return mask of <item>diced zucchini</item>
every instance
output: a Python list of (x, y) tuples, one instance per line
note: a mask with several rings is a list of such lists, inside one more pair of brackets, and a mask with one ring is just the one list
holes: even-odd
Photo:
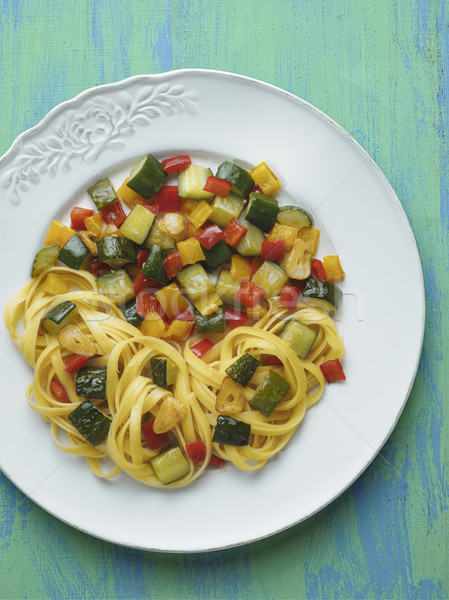
[(156, 216), (149, 210), (140, 204), (137, 204), (128, 215), (120, 228), (121, 233), (127, 238), (140, 245), (145, 241), (148, 236), (150, 230)]
[(151, 278), (164, 284), (168, 284), (169, 280), (165, 270), (163, 264), (168, 255), (168, 251), (159, 246), (154, 245), (151, 249), (149, 254), (143, 266), (143, 275)]
[(106, 236), (97, 240), (96, 244), (98, 256), (98, 260), (107, 264), (113, 268), (116, 269), (127, 263), (136, 261), (137, 251), (136, 246), (133, 241), (124, 237), (110, 236)]
[(224, 161), (218, 168), (216, 176), (222, 179), (225, 179), (231, 182), (231, 192), (243, 197), (247, 198), (249, 194), (253, 189), (255, 184), (254, 180), (248, 171), (229, 161)]
[(325, 310), (330, 311), (337, 309), (339, 307), (342, 297), (342, 292), (337, 286), (330, 282), (311, 278), (307, 280), (303, 293), (303, 296), (308, 299), (309, 303)]
[(111, 423), (111, 419), (95, 407), (91, 402), (85, 401), (78, 405), (74, 411), (69, 414), (68, 418), (72, 424), (86, 440), (89, 443), (94, 446), (100, 445), (107, 437)]
[(257, 285), (258, 285), (266, 290), (265, 298), (271, 298), (278, 295), (288, 279), (287, 275), (283, 269), (278, 265), (269, 261), (264, 261), (264, 262), (252, 277), (251, 281)]
[(150, 248), (154, 245), (160, 246), (162, 248), (168, 250), (173, 250), (176, 246), (176, 242), (174, 238), (166, 233), (162, 232), (157, 226), (158, 221), (160, 221), (163, 217), (158, 217), (151, 228), (148, 236), (143, 245), (147, 248)]
[(43, 327), (46, 332), (56, 337), (61, 329), (70, 323), (74, 322), (78, 315), (78, 310), (75, 304), (69, 301), (64, 301), (51, 309), (43, 316), (42, 323)]
[(209, 218), (210, 221), (218, 225), (223, 229), (227, 227), (233, 218), (237, 219), (242, 211), (245, 204), (245, 201), (240, 197), (230, 192), (226, 197), (218, 196), (215, 197), (211, 205), (213, 211)]
[(54, 244), (44, 248), (37, 252), (34, 259), (32, 266), (32, 277), (36, 277), (44, 272), (50, 268), (56, 265), (58, 258), (60, 248), (58, 244)]
[(90, 254), (90, 250), (81, 240), (77, 235), (73, 235), (59, 251), (59, 260), (69, 267), (78, 270), (82, 267), (84, 263)]
[(189, 463), (182, 453), (179, 447), (175, 447), (159, 454), (151, 460), (151, 465), (158, 479), (164, 484), (168, 484), (182, 477), (188, 473), (190, 469)]
[(117, 305), (123, 304), (134, 297), (133, 283), (125, 270), (121, 269), (103, 275), (96, 280), (98, 286), (102, 293), (113, 301)]
[(174, 362), (170, 358), (164, 357), (158, 356), (160, 357), (152, 357), (151, 359), (152, 377), (155, 385), (163, 387), (169, 386), (175, 383), (177, 372), (177, 368)]
[(226, 269), (222, 269), (218, 278), (216, 285), (216, 291), (219, 297), (227, 304), (235, 304), (235, 296), (240, 285), (240, 283), (235, 281), (230, 275), (230, 271)]
[(106, 395), (107, 367), (83, 367), (76, 373), (76, 394), (81, 397), (91, 399), (105, 399)]
[(131, 171), (127, 182), (127, 186), (144, 198), (147, 199), (156, 194), (163, 186), (167, 175), (163, 169), (162, 164), (153, 156), (149, 154), (146, 158), (142, 159)]
[(257, 358), (248, 353), (246, 353), (240, 357), (225, 370), (227, 374), (238, 383), (245, 387), (249, 382), (257, 369), (261, 363)]
[(202, 266), (198, 264), (194, 264), (184, 269), (176, 275), (179, 282), (185, 289), (188, 295), (193, 302), (214, 292), (214, 286)]
[(251, 425), (224, 415), (219, 415), (217, 418), (217, 423), (215, 427), (212, 442), (235, 446), (244, 446), (248, 445), (251, 431)]
[(243, 256), (258, 256), (261, 254), (262, 246), (264, 239), (264, 233), (259, 228), (243, 219), (240, 219), (241, 224), (247, 229), (247, 232), (237, 246), (237, 252)]
[(97, 182), (87, 190), (92, 199), (96, 206), (97, 210), (101, 210), (107, 207), (113, 202), (118, 199), (115, 191), (109, 179), (105, 178)]
[(201, 314), (198, 310), (194, 309), (195, 324), (196, 328), (196, 332), (200, 333), (207, 332), (225, 332), (225, 319), (224, 310), (221, 306), (217, 311), (209, 315), (205, 316)]
[(292, 226), (300, 230), (303, 227), (308, 227), (313, 226), (313, 219), (310, 213), (303, 209), (293, 206), (284, 206), (279, 208), (279, 212), (277, 216), (277, 220), (279, 224), (285, 225)]
[(217, 311), (222, 304), (221, 300), (214, 290), (206, 296), (200, 296), (197, 300), (192, 301), (195, 307), (202, 315), (206, 316), (211, 314)]
[(127, 322), (136, 327), (139, 327), (143, 320), (136, 312), (136, 299), (132, 298), (121, 307), (122, 312)]
[(258, 227), (264, 232), (268, 232), (274, 227), (279, 210), (278, 201), (270, 196), (259, 193), (251, 193), (249, 197), (249, 201), (245, 217), (248, 222)]
[(286, 380), (273, 370), (270, 370), (262, 382), (258, 387), (255, 394), (251, 400), (250, 405), (258, 410), (266, 417), (270, 416), (279, 403), (283, 400), (289, 391), (291, 386)]
[(208, 192), (203, 189), (206, 184), (208, 177), (213, 175), (211, 169), (198, 165), (190, 165), (188, 168), (178, 174), (178, 195), (182, 198), (197, 200), (207, 200), (213, 198), (213, 193)]
[(317, 335), (316, 331), (310, 327), (307, 326), (295, 319), (292, 319), (286, 322), (282, 331), (279, 336), (301, 359), (305, 359), (313, 345), (316, 339)]
[(222, 240), (219, 240), (213, 247), (209, 249), (203, 248), (203, 252), (205, 256), (205, 260), (204, 265), (207, 271), (212, 272), (230, 261), (232, 256), (232, 251), (226, 243)]

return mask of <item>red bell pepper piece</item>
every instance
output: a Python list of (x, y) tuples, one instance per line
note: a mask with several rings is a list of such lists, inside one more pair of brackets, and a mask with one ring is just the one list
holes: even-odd
[(174, 320), (178, 320), (185, 321), (193, 322), (195, 319), (194, 320), (194, 316), (187, 308), (186, 310), (180, 313), (176, 316)]
[(264, 288), (253, 283), (253, 282), (244, 280), (241, 283), (236, 293), (235, 297), (237, 301), (246, 306), (251, 308), (257, 305), (265, 294), (266, 292)]
[(183, 263), (181, 255), (179, 251), (176, 251), (169, 254), (163, 263), (163, 267), (169, 279), (173, 279), (183, 268)]
[(202, 232), (196, 238), (204, 248), (208, 250), (223, 238), (223, 232), (216, 224), (207, 228)]
[(151, 278), (145, 277), (141, 272), (136, 278), (134, 282), (133, 289), (136, 294), (143, 290), (149, 291), (153, 291), (161, 288), (163, 284)]
[(113, 269), (108, 265), (107, 264), (102, 262), (97, 259), (93, 259), (90, 264), (89, 267), (89, 272), (97, 278), (103, 275), (110, 273)]
[(191, 351), (199, 358), (201, 358), (214, 346), (213, 342), (206, 338), (198, 342), (194, 345), (190, 347)]
[(270, 365), (280, 365), (284, 364), (282, 362), (277, 356), (273, 355), (266, 355), (264, 360), (265, 364)]
[(65, 371), (69, 373), (74, 373), (78, 371), (89, 359), (89, 357), (77, 354), (71, 354), (65, 361)]
[(81, 207), (74, 207), (70, 213), (71, 223), (71, 229), (76, 231), (85, 230), (86, 228), (84, 223), (84, 219), (93, 215), (94, 211), (90, 209), (86, 209)]
[(203, 189), (203, 190), (217, 195), (222, 197), (226, 197), (229, 193), (231, 188), (231, 182), (225, 179), (220, 178), (213, 176), (209, 176)]
[(146, 208), (151, 212), (156, 215), (157, 215), (159, 211), (159, 207), (158, 206), (153, 204), (151, 205), (147, 202), (141, 199), (137, 199), (137, 204), (139, 204), (145, 207)]
[(230, 307), (225, 307), (225, 319), (230, 325), (232, 329), (240, 326), (244, 326), (248, 320), (247, 313), (243, 311), (239, 311), (235, 310)]
[(102, 218), (105, 223), (115, 225), (116, 227), (120, 227), (126, 219), (126, 215), (119, 200), (116, 200), (108, 206), (101, 210)]
[(346, 378), (341, 364), (339, 359), (335, 359), (324, 362), (320, 365), (320, 369), (325, 377), (327, 383), (331, 383), (339, 381), (343, 381), (347, 379)]
[(210, 460), (210, 464), (211, 464), (215, 466), (220, 467), (225, 463), (225, 460), (213, 454), (212, 453)]
[(64, 387), (57, 376), (54, 375), (50, 383), (50, 387), (51, 391), (58, 401), (65, 403), (70, 403), (67, 393)]
[(293, 309), (297, 307), (300, 291), (298, 287), (285, 285), (282, 289), (280, 297), (280, 304), (287, 308)]
[(250, 277), (252, 277), (258, 269), (259, 269), (263, 262), (262, 258), (259, 256), (255, 256), (250, 258)]
[(186, 445), (186, 452), (189, 457), (195, 465), (204, 462), (206, 455), (206, 446), (204, 442), (200, 440)]
[(276, 240), (266, 240), (262, 241), (261, 256), (263, 260), (275, 261), (279, 261), (283, 259), (285, 255), (285, 243), (284, 239), (278, 239)]
[(147, 258), (149, 254), (149, 250), (144, 249), (140, 249), (137, 253), (137, 268), (140, 269), (142, 268), (143, 264)]
[(182, 171), (186, 169), (191, 164), (191, 160), (190, 156), (186, 155), (181, 155), (169, 158), (168, 158), (161, 161), (163, 168), (166, 173), (173, 173)]
[(233, 218), (230, 222), (226, 228), (223, 233), (223, 239), (228, 245), (232, 247), (236, 247), (240, 241), (247, 232), (247, 228), (244, 227), (237, 219)]
[(170, 440), (170, 436), (166, 433), (160, 434), (156, 434), (153, 429), (154, 419), (153, 419), (141, 427), (141, 431), (150, 449), (154, 450), (158, 449), (167, 444)]
[(158, 207), (158, 212), (180, 212), (181, 208), (181, 200), (178, 194), (178, 186), (164, 186), (154, 197), (154, 205)]
[(324, 281), (328, 280), (327, 279), (325, 271), (321, 261), (318, 259), (313, 259), (311, 265), (312, 273), (316, 278), (317, 279)]
[(161, 313), (162, 309), (158, 300), (154, 294), (145, 290), (138, 291), (136, 298), (136, 312), (140, 317), (145, 318), (146, 314), (150, 312), (155, 312), (159, 314)]

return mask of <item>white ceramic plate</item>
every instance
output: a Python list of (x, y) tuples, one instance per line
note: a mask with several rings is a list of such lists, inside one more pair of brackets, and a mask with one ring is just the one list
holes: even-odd
[(317, 222), (329, 235), (347, 274), (343, 285), (344, 303), (337, 325), (345, 341), (347, 383), (329, 386), (321, 402), (309, 412), (293, 440), (278, 456), (257, 473), (241, 473), (230, 465), (220, 470), (210, 470), (192, 485), (180, 490), (153, 490), (123, 475), (109, 482), (94, 477), (82, 458), (63, 455), (53, 443), (48, 426), (26, 403), (24, 389), (33, 376), (1, 327), (0, 464), (7, 476), (30, 498), (59, 519), (100, 538), (138, 548), (165, 551), (203, 551), (246, 543), (285, 529), (315, 513), (338, 496), (365, 470), (391, 433), (401, 413), (414, 380), (421, 349), (424, 324), (424, 297), (421, 267), (413, 235), (399, 201), (382, 173), (356, 142), (332, 120), (303, 100), (270, 85), (232, 74), (198, 70), (189, 70), (139, 77), (91, 89), (52, 110), (40, 124), (20, 136), (0, 162), (0, 186), (2, 197), (2, 304), (27, 281), (31, 262), (51, 219), (66, 214), (95, 180), (108, 173), (117, 183), (136, 159), (150, 152), (161, 158), (186, 151), (208, 166), (228, 157), (253, 165), (265, 159), (285, 184), (280, 199), (299, 203), (314, 213)]

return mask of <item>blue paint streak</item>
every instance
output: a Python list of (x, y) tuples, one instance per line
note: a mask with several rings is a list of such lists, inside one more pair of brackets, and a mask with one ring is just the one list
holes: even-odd
[(102, 26), (102, 15), (104, 11), (103, 3), (96, 0), (93, 0), (92, 5), (92, 34), (93, 50), (97, 53), (98, 71), (99, 75), (98, 84), (102, 84), (105, 83), (105, 72), (104, 49)]
[(156, 41), (153, 47), (157, 55), (157, 59), (160, 65), (161, 71), (168, 71), (173, 69), (173, 55), (172, 32), (172, 0), (167, 3), (166, 10), (166, 19), (158, 28), (156, 32)]
[[(440, 61), (442, 71), (440, 77), (440, 86), (437, 98), (439, 114), (439, 122), (437, 128), (440, 140), (440, 192), (441, 196), (440, 201), (440, 213), (442, 225), (442, 231), (443, 237), (447, 240), (449, 225), (449, 152), (447, 137), (449, 130), (449, 72), (447, 66), (449, 63), (449, 29), (447, 26), (447, 19), (446, 6), (445, 2), (440, 2), (441, 12), (437, 24), (437, 29), (440, 40), (439, 46), (442, 50), (442, 55)], [(448, 263), (446, 259), (446, 267), (448, 270)]]

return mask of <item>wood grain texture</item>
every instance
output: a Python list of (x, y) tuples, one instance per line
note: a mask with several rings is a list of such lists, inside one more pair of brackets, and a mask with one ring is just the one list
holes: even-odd
[(0, 153), (4, 153), (18, 134), (38, 122), (55, 105), (92, 86), (142, 73), (152, 73), (185, 67), (200, 67), (232, 71), (271, 82), (313, 103), (347, 129), (379, 164), (400, 198), (416, 236), (424, 270), (427, 299), (427, 328), (419, 371), (409, 402), (392, 436), (367, 472), (337, 501), (307, 521), (271, 538), (245, 547), (209, 554), (171, 556), (130, 550), (105, 543), (74, 530), (45, 513), (21, 494), (4, 476), (0, 476), (0, 594), (1, 598), (318, 598), (449, 598), (448, 450), (449, 446), (448, 364), (449, 220), (449, 53), (448, 4), (443, 0), (332, 0), (160, 0), (132, 1), (2, 0), (0, 19), (0, 92), (2, 115), (0, 122)]

